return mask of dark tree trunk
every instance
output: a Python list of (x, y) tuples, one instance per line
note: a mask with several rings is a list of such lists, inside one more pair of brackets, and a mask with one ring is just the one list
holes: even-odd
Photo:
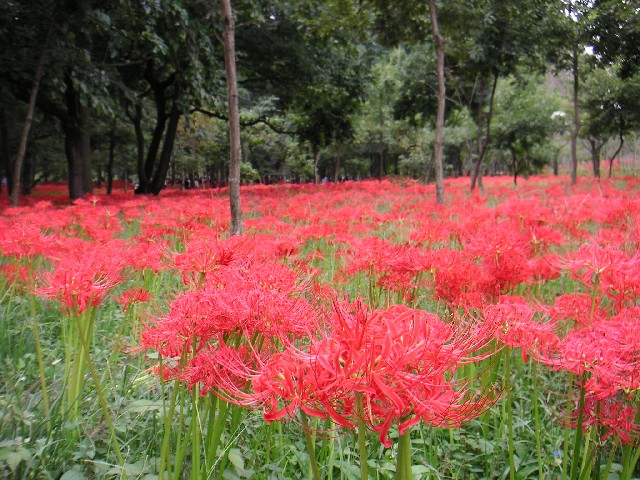
[(600, 169), (600, 153), (603, 146), (605, 142), (598, 144), (596, 140), (590, 137), (589, 141), (591, 152), (591, 158), (594, 178), (601, 178)]
[(621, 151), (624, 144), (624, 120), (622, 117), (620, 120), (619, 137), (620, 141), (619, 145), (617, 149), (609, 159), (609, 165), (608, 178), (611, 178), (612, 174), (612, 169), (613, 163), (616, 157)]
[(31, 194), (35, 183), (35, 172), (36, 170), (32, 155), (26, 153), (24, 160), (21, 176), (21, 183), (22, 195), (26, 196)]
[(72, 201), (83, 197), (84, 193), (83, 172), (82, 172), (84, 164), (82, 157), (83, 147), (83, 141), (84, 135), (78, 126), (72, 125), (63, 125), (63, 129), (65, 136), (65, 149), (68, 165), (68, 178), (69, 196)]
[(381, 182), (382, 178), (384, 169), (385, 157), (384, 153), (385, 149), (383, 139), (383, 134), (381, 130), (380, 137), (379, 145), (378, 160), (377, 177)]
[(341, 159), (342, 143), (338, 141), (337, 143), (336, 141), (335, 163), (334, 173), (333, 177), (334, 183), (338, 183), (339, 179), (341, 164)]
[(515, 186), (517, 186), (518, 166), (517, 159), (515, 151), (512, 148), (510, 149), (512, 158), (513, 178), (513, 182)]
[[(493, 79), (493, 83), (489, 101), (489, 109), (486, 118), (484, 118), (483, 109), (482, 105), (480, 106), (478, 116), (483, 118), (486, 125), (483, 138), (478, 137), (479, 147), (478, 157), (472, 173), (471, 184), (470, 190), (473, 191), (477, 182), (479, 187), (481, 184), (481, 167), (486, 153), (491, 140), (491, 124), (494, 105), (494, 101), (498, 78), (498, 74), (494, 72)], [(480, 126), (483, 121), (479, 121)]]
[(320, 183), (320, 181), (318, 167), (320, 159), (320, 150), (319, 146), (315, 145), (312, 148), (313, 165), (314, 171), (314, 183), (316, 184)]
[(151, 192), (157, 196), (164, 187), (166, 178), (169, 168), (174, 143), (181, 114), (178, 107), (179, 95), (178, 89), (176, 86), (176, 92), (168, 122), (161, 153), (159, 159), (157, 168), (151, 184)]
[(224, 52), (226, 79), (228, 94), (229, 128), (230, 157), (229, 174), (229, 188), (231, 219), (231, 235), (239, 235), (243, 234), (241, 201), (240, 196), (240, 173), (241, 151), (238, 93), (236, 73), (235, 42), (235, 23), (230, 0), (220, 0), (222, 15)]
[(2, 174), (0, 180), (0, 191), (2, 186), (2, 178), (6, 178), (7, 182), (7, 193), (11, 194), (11, 162), (9, 148), (8, 126), (6, 116), (6, 111), (2, 108), (0, 111), (0, 163), (2, 170)]
[(85, 171), (90, 165), (89, 160), (85, 157), (88, 153), (87, 145), (88, 143), (88, 134), (87, 127), (84, 123), (87, 117), (82, 111), (85, 107), (81, 105), (79, 92), (76, 89), (69, 72), (65, 76), (66, 91), (65, 89), (65, 98), (67, 110), (67, 114), (63, 120), (62, 128), (65, 135), (65, 152), (67, 157), (68, 167), (69, 197), (71, 201), (82, 198), (85, 193), (89, 193), (85, 190), (87, 174)]
[(115, 131), (112, 127), (109, 134), (109, 154), (107, 166), (106, 171), (106, 194), (110, 195), (112, 194), (113, 180), (113, 170), (115, 159), (115, 148), (116, 144)]
[(436, 46), (437, 60), (438, 103), (437, 108), (434, 149), (434, 157), (433, 161), (435, 170), (436, 186), (436, 204), (444, 204), (444, 185), (443, 162), (443, 155), (444, 133), (446, 90), (444, 70), (444, 55), (445, 41), (439, 30), (437, 11), (435, 0), (429, 0), (429, 4), (432, 32)]
[(89, 110), (85, 107), (81, 105), (80, 112), (81, 123), (83, 127), (81, 131), (82, 133), (82, 160), (83, 164), (82, 168), (83, 182), (83, 190), (84, 194), (91, 194), (93, 191), (93, 183), (91, 157), (90, 128), (89, 123)]
[[(32, 86), (25, 119), (19, 143), (18, 151), (16, 157), (13, 167), (11, 186), (10, 206), (18, 206), (18, 199), (20, 179), (22, 170), (22, 164), (25, 156), (28, 137), (33, 119), (38, 91), (43, 69), (46, 52), (44, 48), (38, 59), (33, 79)], [(46, 34), (48, 39), (49, 33)]]
[(577, 166), (578, 162), (577, 157), (577, 141), (580, 129), (579, 95), (579, 59), (578, 46), (576, 43), (573, 49), (572, 58), (573, 92), (574, 123), (571, 135), (571, 160), (570, 173), (571, 185), (577, 185)]
[(138, 187), (134, 193), (149, 193), (149, 179), (146, 174), (145, 165), (145, 143), (144, 134), (142, 128), (142, 104), (137, 104), (135, 108), (135, 114), (129, 116), (134, 126), (134, 130), (136, 139), (136, 149), (137, 153), (136, 160), (136, 171), (138, 175)]

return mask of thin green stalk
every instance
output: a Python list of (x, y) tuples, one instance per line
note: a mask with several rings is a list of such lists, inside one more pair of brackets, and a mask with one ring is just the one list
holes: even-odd
[[(328, 459), (327, 476), (327, 480), (333, 480), (333, 472), (335, 461), (335, 436), (331, 434), (328, 444)], [(331, 431), (331, 429), (327, 427), (327, 431)], [(329, 421), (326, 422), (330, 425)]]
[(360, 463), (361, 480), (366, 480), (369, 478), (368, 471), (368, 454), (366, 444), (366, 427), (364, 421), (364, 410), (363, 405), (362, 392), (356, 392), (356, 410), (358, 418), (358, 439)]
[(567, 471), (569, 463), (569, 452), (570, 420), (572, 409), (572, 401), (574, 389), (574, 375), (572, 372), (569, 376), (569, 388), (567, 397), (567, 401), (564, 432), (563, 445), (562, 472), (562, 480), (567, 480)]
[(163, 399), (164, 427), (163, 438), (160, 455), (159, 478), (164, 478), (165, 469), (170, 479), (171, 477), (171, 472), (170, 457), (171, 453), (170, 448), (170, 440), (172, 431), (171, 427), (177, 403), (177, 398), (179, 390), (177, 381), (174, 387), (169, 405), (169, 409), (167, 411), (165, 389), (165, 382), (163, 379), (163, 366), (162, 359), (160, 359), (160, 368), (161, 390)]
[(609, 454), (607, 458), (607, 462), (600, 476), (600, 478), (604, 479), (608, 479), (611, 468), (613, 464), (618, 447), (619, 443), (617, 440), (611, 447)]
[(396, 480), (411, 480), (412, 478), (411, 444), (410, 434), (408, 431), (399, 436), (398, 447), (398, 452), (396, 470)]
[(511, 384), (509, 385), (511, 381), (511, 348), (505, 348), (505, 378), (507, 393), (505, 401), (505, 405), (507, 422), (508, 448), (509, 472), (509, 476), (510, 480), (515, 480), (516, 467), (515, 460), (515, 454), (513, 428), (513, 414), (512, 401), (513, 401)]
[(47, 431), (50, 435), (52, 429), (50, 415), (50, 405), (48, 395), (44, 365), (41, 343), (39, 324), (37, 316), (37, 312), (34, 295), (30, 295), (30, 300), (33, 323), (33, 328), (35, 344), (39, 373), (40, 382), (42, 393), (44, 414), (46, 419)]
[(623, 447), (623, 457), (622, 464), (623, 468), (620, 476), (621, 480), (630, 480), (633, 476), (635, 469), (636, 465), (640, 459), (640, 447), (630, 444)]
[(78, 329), (78, 335), (86, 354), (86, 363), (89, 368), (94, 384), (95, 389), (101, 406), (103, 411), (104, 418), (108, 425), (110, 432), (112, 442), (119, 465), (122, 467), (124, 466), (124, 461), (116, 434), (114, 425), (102, 388), (89, 351), (89, 345), (82, 329), (80, 317), (79, 315), (75, 315)]
[(543, 480), (544, 478), (541, 442), (541, 433), (539, 409), (539, 393), (538, 386), (539, 378), (538, 380), (537, 362), (532, 360), (531, 367), (531, 371), (533, 379), (533, 404), (534, 426), (536, 441), (536, 453), (538, 465), (538, 476), (539, 480)]
[(579, 479), (582, 480), (587, 480), (591, 477), (591, 473), (595, 463), (596, 467), (596, 478), (599, 471), (599, 455), (597, 441), (591, 441), (591, 438), (593, 430), (590, 428), (583, 443), (587, 445), (587, 449), (584, 449), (581, 464)]
[(575, 437), (573, 452), (571, 459), (570, 480), (576, 480), (578, 477), (579, 469), (578, 465), (583, 441), (583, 434), (582, 430), (583, 422), (583, 413), (585, 398), (585, 389), (581, 384), (580, 389), (580, 397), (578, 409), (578, 418)]
[[(640, 458), (640, 447), (632, 443), (624, 446), (622, 450), (622, 466), (623, 468), (620, 476), (622, 480), (630, 480), (635, 470), (636, 465)], [(640, 410), (638, 410), (635, 417), (634, 423), (640, 423)], [(639, 399), (639, 395), (637, 391), (634, 396), (636, 403)]]
[(191, 477), (193, 480), (197, 480), (200, 476), (200, 441), (203, 433), (200, 419), (199, 404), (200, 397), (197, 384), (193, 387), (192, 394), (191, 426), (192, 424), (193, 426), (191, 430), (192, 436), (191, 435), (192, 452)]
[(318, 465), (316, 457), (315, 448), (314, 436), (312, 434), (308, 419), (308, 418), (305, 412), (301, 410), (300, 412), (301, 416), (303, 429), (307, 448), (310, 460), (311, 474), (314, 480), (320, 480), (320, 474)]

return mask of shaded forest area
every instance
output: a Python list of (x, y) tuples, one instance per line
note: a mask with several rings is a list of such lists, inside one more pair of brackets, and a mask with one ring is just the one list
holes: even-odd
[[(575, 184), (579, 161), (589, 162), (594, 176), (600, 176), (601, 160), (614, 161), (629, 144), (634, 155), (640, 129), (640, 7), (631, 0), (574, 1), (570, 0), (454, 0), (443, 2), (320, 0), (245, 0), (233, 2), (241, 148), (240, 180), (244, 183), (331, 181), (401, 174), (441, 183), (443, 177), (469, 175), (471, 188), (481, 185), (483, 174), (529, 175), (552, 165), (554, 172), (566, 168)], [(228, 93), (225, 78), (222, 11), (219, 3), (205, 0), (64, 0), (20, 1), (0, 0), (0, 155), (3, 194), (10, 193), (18, 178), (24, 195), (40, 182), (67, 181), (72, 201), (105, 184), (109, 193), (114, 179), (132, 182), (139, 193), (158, 194), (164, 187), (221, 186), (229, 181)]]

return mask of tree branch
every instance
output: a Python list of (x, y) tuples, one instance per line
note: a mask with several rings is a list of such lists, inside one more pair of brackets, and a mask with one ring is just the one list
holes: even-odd
[[(266, 117), (263, 116), (250, 119), (241, 119), (239, 124), (243, 127), (250, 127), (259, 124), (263, 124), (276, 133), (290, 135), (296, 135), (300, 132), (296, 130), (287, 130), (280, 127), (275, 124)], [(192, 108), (189, 113), (200, 113), (210, 118), (214, 118), (227, 121), (229, 117), (219, 112), (207, 110), (200, 108)]]

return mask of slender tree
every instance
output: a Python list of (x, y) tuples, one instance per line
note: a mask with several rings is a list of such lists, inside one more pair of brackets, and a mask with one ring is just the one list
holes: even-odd
[(16, 158), (13, 166), (12, 179), (11, 183), (12, 187), (10, 197), (10, 206), (18, 206), (18, 199), (22, 166), (26, 151), (27, 142), (34, 115), (35, 107), (46, 56), (48, 39), (51, 33), (52, 27), (52, 22), (47, 31), (42, 51), (39, 56), (36, 66), (25, 120), (20, 138), (19, 146)]
[(436, 46), (437, 68), (438, 96), (438, 101), (436, 119), (434, 150), (434, 162), (436, 182), (436, 203), (440, 204), (444, 204), (444, 181), (442, 152), (443, 154), (446, 92), (444, 59), (445, 61), (445, 40), (439, 29), (437, 8), (435, 0), (429, 0), (429, 6), (433, 38)]
[(242, 212), (240, 194), (240, 174), (241, 152), (240, 127), (238, 93), (236, 70), (235, 43), (235, 23), (230, 0), (221, 0), (224, 52), (226, 79), (228, 96), (230, 160), (229, 169), (229, 191), (231, 215), (231, 235), (239, 235), (243, 234), (242, 219)]

